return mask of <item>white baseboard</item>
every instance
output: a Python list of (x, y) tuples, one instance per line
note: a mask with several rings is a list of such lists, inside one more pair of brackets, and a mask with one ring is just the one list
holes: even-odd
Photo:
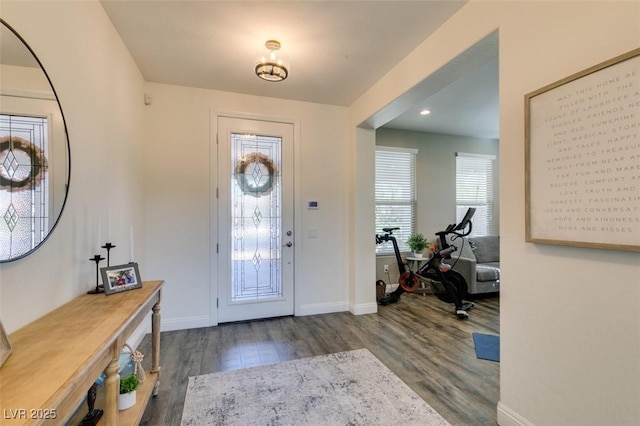
[(520, 415), (503, 404), (499, 400), (497, 408), (497, 421), (498, 425), (503, 426), (533, 426), (533, 424)]
[(333, 303), (324, 303), (316, 304), (300, 305), (295, 311), (295, 316), (304, 316), (322, 314), (340, 312), (348, 311), (349, 307), (348, 302), (337, 302)]
[[(177, 319), (161, 320), (161, 331), (171, 331), (187, 329), (207, 327), (210, 326), (209, 316), (200, 316), (202, 317), (181, 318)], [(125, 342), (135, 350), (139, 345), (146, 335), (151, 333), (151, 313), (148, 314), (148, 320), (144, 321), (140, 325)]]
[[(208, 327), (212, 324), (209, 315), (203, 315), (201, 316), (187, 317), (161, 320), (161, 331), (171, 331), (188, 329)], [(150, 333), (150, 324), (148, 330)]]
[[(304, 316), (349, 311), (356, 315), (373, 313), (377, 312), (377, 303), (370, 303), (351, 306), (346, 302), (321, 303), (317, 304), (300, 305), (296, 310), (295, 316)], [(212, 325), (209, 316), (204, 316), (184, 317), (180, 318), (164, 319), (161, 320), (161, 331), (170, 331), (208, 327)], [(131, 337), (127, 343), (133, 347), (138, 345), (144, 337), (144, 335), (151, 332), (151, 328), (150, 321), (146, 321)]]
[(377, 309), (378, 307), (377, 303), (366, 303), (362, 304), (352, 305), (350, 307), (350, 312), (355, 315), (360, 315), (377, 313)]
[(127, 344), (134, 350), (139, 346), (146, 334), (150, 333), (150, 325), (148, 325), (144, 321), (131, 335), (127, 340)]

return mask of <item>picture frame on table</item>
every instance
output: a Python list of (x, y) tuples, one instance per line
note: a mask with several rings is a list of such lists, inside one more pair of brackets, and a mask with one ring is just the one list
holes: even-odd
[(142, 287), (142, 282), (137, 263), (127, 263), (129, 264), (118, 265), (101, 268), (101, 272), (105, 294), (109, 295), (131, 290), (137, 289)]
[(12, 346), (9, 340), (1, 321), (0, 322), (0, 367), (2, 366), (12, 352)]

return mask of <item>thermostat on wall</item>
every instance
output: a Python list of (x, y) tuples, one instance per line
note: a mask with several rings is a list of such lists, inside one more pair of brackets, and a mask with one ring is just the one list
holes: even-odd
[(317, 209), (319, 208), (318, 201), (308, 201), (308, 209)]

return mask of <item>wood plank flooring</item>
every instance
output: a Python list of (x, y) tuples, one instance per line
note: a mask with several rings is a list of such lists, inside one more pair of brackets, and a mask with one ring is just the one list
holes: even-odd
[[(188, 377), (362, 348), (368, 349), (437, 411), (453, 425), (496, 425), (496, 409), (499, 397), (499, 363), (477, 359), (475, 353), (472, 332), (499, 334), (499, 297), (478, 299), (468, 320), (459, 320), (453, 313), (453, 306), (440, 301), (433, 295), (405, 294), (397, 304), (379, 307), (378, 314), (354, 316), (350, 312), (299, 317), (289, 317), (219, 325), (214, 327), (167, 332), (161, 334), (161, 383), (159, 395), (150, 401), (141, 424), (155, 426), (180, 424), (186, 392)], [(150, 355), (150, 336), (146, 336), (138, 349)]]

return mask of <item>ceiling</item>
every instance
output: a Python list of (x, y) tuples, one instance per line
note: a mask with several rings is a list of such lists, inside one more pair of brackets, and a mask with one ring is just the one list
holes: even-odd
[(29, 50), (25, 48), (23, 41), (17, 37), (15, 35), (11, 30), (4, 25), (0, 25), (0, 63), (8, 65), (27, 67), (34, 68), (39, 68), (40, 66)]
[[(349, 106), (456, 12), (466, 1), (449, 0), (409, 1), (193, 1), (189, 0), (167, 1), (101, 0), (102, 5), (147, 81), (294, 100), (345, 106)], [(491, 138), (498, 138), (498, 117), (497, 42), (495, 55), (459, 74), (455, 81), (438, 80), (438, 84), (421, 84), (413, 94), (378, 118), (375, 127), (385, 126), (393, 128)], [(269, 53), (263, 45), (270, 38), (282, 42), (279, 56), (290, 63), (290, 77), (281, 82), (267, 82), (255, 77), (254, 67), (259, 58)], [(433, 112), (427, 117), (420, 116), (417, 110), (426, 106)]]

